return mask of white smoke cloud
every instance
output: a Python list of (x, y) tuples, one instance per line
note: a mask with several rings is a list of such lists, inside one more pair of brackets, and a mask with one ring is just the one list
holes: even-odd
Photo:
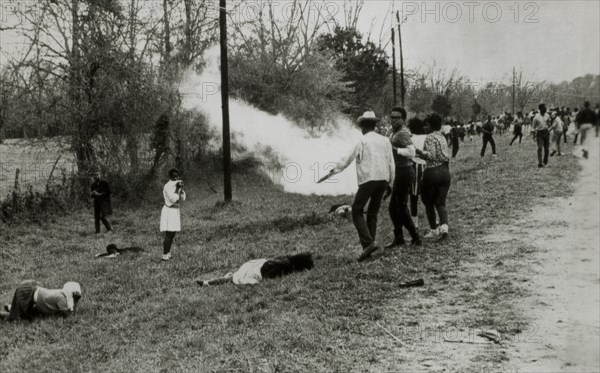
[[(349, 153), (356, 142), (360, 139), (361, 134), (347, 119), (340, 119), (337, 124), (338, 128), (331, 133), (316, 138), (282, 115), (272, 115), (262, 111), (241, 100), (229, 99), (231, 133), (236, 142), (241, 144), (263, 162), (263, 170), (267, 172), (272, 181), (282, 186), (286, 192), (306, 194), (329, 195), (348, 195), (356, 192), (357, 184), (355, 162), (340, 174), (321, 184), (315, 183), (319, 178), (326, 175), (336, 162)], [(218, 45), (209, 49), (205, 54), (207, 65), (202, 74), (188, 73), (179, 87), (184, 98), (183, 103), (184, 108), (198, 110), (206, 116), (210, 126), (222, 134), (222, 120), (220, 84), (220, 53)]]

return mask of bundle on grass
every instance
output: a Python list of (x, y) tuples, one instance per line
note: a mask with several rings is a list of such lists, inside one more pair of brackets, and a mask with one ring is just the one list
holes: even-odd
[(332, 213), (340, 217), (347, 218), (351, 216), (352, 209), (350, 205), (344, 204), (334, 204), (336, 205), (332, 205), (329, 211), (330, 215)]
[(229, 273), (223, 277), (209, 280), (198, 280), (197, 283), (202, 286), (217, 285), (228, 283), (233, 283), (238, 285), (253, 284), (257, 284), (264, 278), (274, 278), (283, 276), (295, 272), (299, 272), (312, 269), (314, 265), (311, 253), (303, 253), (289, 256), (283, 256), (272, 259), (257, 259), (246, 262), (234, 273)]
[(96, 258), (102, 257), (113, 258), (121, 254), (129, 252), (132, 253), (137, 253), (144, 252), (144, 249), (140, 247), (131, 247), (119, 248), (114, 244), (109, 244), (106, 248), (106, 253), (101, 253), (96, 255)]

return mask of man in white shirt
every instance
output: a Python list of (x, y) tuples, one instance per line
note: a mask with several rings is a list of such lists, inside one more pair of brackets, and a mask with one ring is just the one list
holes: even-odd
[[(355, 146), (350, 154), (338, 163), (327, 176), (328, 177), (341, 172), (356, 160), (357, 179), (359, 187), (352, 206), (352, 218), (358, 233), (360, 242), (363, 248), (363, 252), (357, 261), (363, 261), (379, 248), (375, 243), (377, 224), (377, 218), (382, 199), (391, 193), (395, 175), (395, 166), (392, 147), (389, 139), (374, 132), (376, 124), (379, 120), (372, 111), (368, 111), (358, 118), (357, 122), (363, 134), (362, 138)], [(365, 205), (369, 202), (365, 221)]]
[(535, 133), (537, 144), (538, 166), (540, 168), (547, 166), (549, 153), (550, 134), (549, 129), (551, 121), (551, 117), (547, 113), (546, 105), (542, 103), (539, 106), (539, 114), (536, 115), (533, 120), (532, 126)]

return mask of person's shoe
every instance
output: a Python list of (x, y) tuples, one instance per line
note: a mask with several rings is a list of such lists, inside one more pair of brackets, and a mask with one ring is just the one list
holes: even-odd
[(164, 254), (162, 255), (162, 259), (163, 261), (167, 261), (171, 259), (171, 253), (167, 253), (169, 254)]
[(419, 238), (420, 239), (412, 240), (410, 244), (411, 246), (412, 247), (419, 248), (423, 247), (423, 243), (421, 239)]
[(543, 168), (544, 166), (541, 162), (539, 165), (538, 163), (538, 168)]
[(432, 229), (423, 237), (426, 239), (428, 239), (437, 238), (439, 233), (438, 229)]
[(448, 229), (449, 231), (448, 225), (444, 224), (439, 227), (439, 236), (437, 239), (437, 241), (442, 241), (447, 239), (448, 237)]
[(562, 156), (562, 153), (559, 152), (557, 155), (558, 156)]
[(492, 156), (493, 158), (497, 158), (497, 154), (493, 154)]
[(209, 282), (206, 280), (198, 280), (196, 281), (199, 286), (210, 286)]
[(359, 256), (358, 261), (359, 262), (361, 262), (365, 260), (374, 252), (380, 248), (373, 243), (364, 249), (363, 253)]
[(393, 238), (395, 239), (390, 243), (384, 246), (385, 249), (390, 249), (402, 246), (406, 243), (404, 239)]
[(6, 312), (10, 312), (11, 308), (11, 305), (7, 304), (4, 305), (4, 309)]
[(588, 159), (589, 155), (589, 152), (588, 151), (584, 149), (583, 151), (582, 149), (583, 155), (583, 157), (586, 159)]

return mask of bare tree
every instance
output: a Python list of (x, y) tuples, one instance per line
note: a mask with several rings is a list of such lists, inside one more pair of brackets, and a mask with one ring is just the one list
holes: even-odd
[(515, 79), (515, 102), (520, 111), (524, 111), (524, 110), (527, 105), (541, 90), (545, 83), (546, 82), (537, 82), (530, 78), (525, 78), (522, 69), (517, 72)]

